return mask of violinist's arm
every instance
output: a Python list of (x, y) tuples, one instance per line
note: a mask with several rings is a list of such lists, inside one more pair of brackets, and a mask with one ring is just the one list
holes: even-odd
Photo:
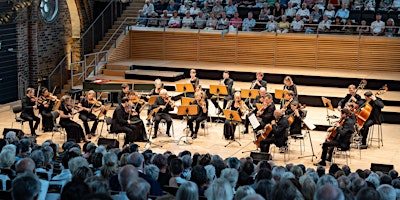
[(60, 117), (61, 118), (71, 118), (74, 116), (70, 114), (65, 114), (64, 111), (60, 110), (59, 109)]

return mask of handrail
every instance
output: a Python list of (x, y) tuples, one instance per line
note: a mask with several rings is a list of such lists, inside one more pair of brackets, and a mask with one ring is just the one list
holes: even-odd
[[(49, 80), (53, 77), (56, 71), (57, 72), (59, 70), (68, 57), (68, 55), (72, 54), (73, 48), (74, 45), (81, 42), (86, 35), (87, 35), (89, 31), (93, 29), (95, 23), (97, 23), (103, 16), (106, 10), (113, 4), (117, 2), (118, 1), (111, 0), (107, 5), (94, 21), (91, 24), (87, 29), (81, 36), (80, 38), (71, 45), (71, 48), (65, 55), (48, 76), (48, 80)], [(50, 81), (49, 81), (48, 86), (49, 90), (50, 88)], [(62, 88), (62, 85), (60, 85), (59, 88)]]

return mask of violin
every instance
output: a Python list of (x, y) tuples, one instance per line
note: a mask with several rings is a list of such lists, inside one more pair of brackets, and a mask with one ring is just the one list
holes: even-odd
[(91, 99), (93, 100), (88, 100), (88, 103), (94, 105), (92, 106), (98, 107), (102, 106), (102, 103), (99, 101), (95, 99)]
[(35, 97), (37, 96), (31, 96), (30, 99), (31, 102), (37, 102), (38, 100), (39, 99)]

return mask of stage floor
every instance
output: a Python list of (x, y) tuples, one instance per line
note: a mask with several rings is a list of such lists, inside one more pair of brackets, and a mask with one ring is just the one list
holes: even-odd
[[(217, 154), (224, 158), (235, 156), (239, 158), (249, 156), (250, 152), (241, 153), (244, 151), (251, 151), (257, 149), (253, 143), (254, 137), (253, 133), (247, 134), (240, 134), (238, 141), (241, 145), (235, 142), (227, 147), (223, 147), (230, 141), (223, 139), (223, 123), (208, 123), (208, 134), (204, 135), (204, 130), (200, 128), (198, 138), (193, 140), (193, 144), (189, 145), (182, 142), (177, 145), (177, 140), (184, 135), (185, 121), (174, 119), (173, 122), (174, 133), (172, 138), (168, 137), (164, 134), (160, 134), (158, 138), (154, 140), (154, 144), (162, 144), (164, 147), (151, 147), (142, 142), (137, 142), (141, 150), (151, 148), (153, 152), (162, 153), (168, 150), (176, 154), (184, 150), (188, 150), (193, 152)], [(398, 146), (400, 139), (397, 134), (400, 129), (400, 125), (390, 124), (383, 124), (383, 134), (384, 146), (379, 149), (376, 142), (366, 150), (351, 149), (351, 163), (349, 163), (352, 170), (370, 168), (371, 163), (393, 164), (395, 167), (400, 165), (400, 161), (397, 157), (399, 150)], [(311, 147), (308, 135), (305, 139), (305, 152), (300, 151), (299, 141), (290, 140), (290, 160), (285, 163), (304, 164), (308, 167), (314, 167), (310, 157), (298, 158), (300, 156), (307, 156), (312, 155)], [(310, 131), (311, 141), (314, 148), (314, 152), (319, 158), (321, 151), (321, 145), (326, 137), (326, 132), (316, 131)], [(15, 116), (10, 110), (0, 112), (0, 130), (4, 128), (10, 128)], [(322, 109), (314, 110), (312, 118), (321, 120), (321, 124), (325, 120), (326, 112)], [(52, 132), (43, 133), (39, 130), (37, 140), (39, 144), (51, 138)], [(273, 157), (274, 162), (280, 165), (285, 164), (283, 154), (278, 153), (277, 148)], [(64, 140), (57, 132), (52, 139), (56, 142), (62, 144)], [(98, 127), (97, 136), (90, 140), (97, 144), (97, 140), (100, 133), (102, 124), (100, 123)], [(108, 135), (105, 126), (102, 131), (101, 135), (112, 139), (113, 135)], [(346, 164), (344, 157), (340, 157), (335, 160), (339, 164)], [(23, 127), (24, 132), (29, 136), (29, 126), (27, 122)], [(120, 135), (120, 143), (122, 146), (124, 136)], [(14, 128), (20, 128), (19, 123), (14, 123)], [(81, 124), (81, 122), (76, 115), (74, 120)], [(113, 109), (106, 114), (112, 117)], [(142, 114), (142, 119), (146, 119), (145, 110)], [(238, 130), (234, 136), (239, 137)], [(164, 130), (165, 126), (159, 126)], [(320, 159), (314, 158), (314, 162)], [(242, 126), (239, 130), (243, 130)]]

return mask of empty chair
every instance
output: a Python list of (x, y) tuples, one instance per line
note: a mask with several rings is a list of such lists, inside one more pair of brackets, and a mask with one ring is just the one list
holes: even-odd
[[(12, 107), (13, 112), (15, 116), (15, 122), (19, 123), (21, 124), (21, 128), (22, 130), (23, 123), (27, 120), (22, 119), (20, 116), (20, 114), (22, 110), (22, 106), (20, 105), (16, 105)], [(14, 121), (13, 123), (12, 121), (12, 129), (13, 127)]]

